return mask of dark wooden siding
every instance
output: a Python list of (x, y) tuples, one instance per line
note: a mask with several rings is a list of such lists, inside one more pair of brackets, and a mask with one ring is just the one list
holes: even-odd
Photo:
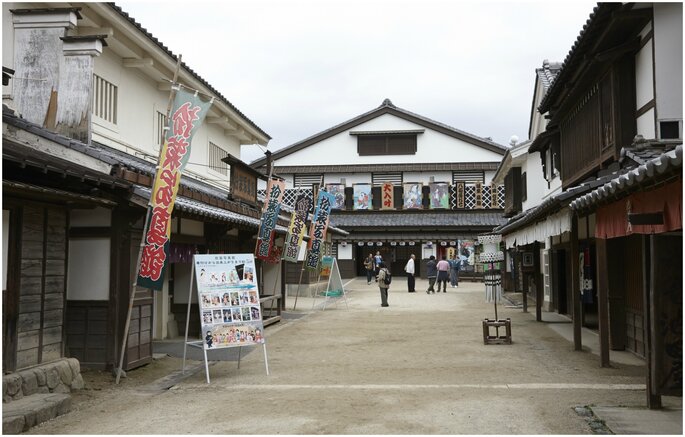
[(342, 280), (343, 279), (347, 279), (356, 277), (357, 275), (356, 263), (355, 260), (338, 260), (338, 264)]
[(98, 368), (104, 368), (111, 362), (111, 358), (107, 352), (110, 339), (107, 331), (108, 315), (108, 301), (67, 301), (67, 345), (68, 355), (78, 359), (83, 367)]
[(138, 290), (136, 293), (132, 310), (127, 345), (125, 370), (132, 369), (148, 363), (152, 361), (152, 313), (153, 301), (152, 290)]
[(56, 359), (64, 356), (63, 337), (65, 284), (66, 272), (66, 240), (67, 218), (66, 209), (50, 206), (31, 206), (22, 207), (21, 218), (21, 239), (19, 292), (17, 320), (16, 370)]

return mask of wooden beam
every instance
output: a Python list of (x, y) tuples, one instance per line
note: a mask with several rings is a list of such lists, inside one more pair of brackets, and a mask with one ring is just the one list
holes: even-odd
[(111, 37), (114, 35), (114, 31), (112, 27), (83, 27), (79, 26), (77, 29), (79, 36), (98, 35), (106, 35), (107, 37)]
[(206, 119), (208, 124), (228, 124), (229, 121), (227, 116), (207, 116)]
[(149, 58), (143, 58), (139, 59), (135, 58), (123, 58), (123, 66), (127, 68), (137, 68), (154, 67), (154, 63), (153, 59)]

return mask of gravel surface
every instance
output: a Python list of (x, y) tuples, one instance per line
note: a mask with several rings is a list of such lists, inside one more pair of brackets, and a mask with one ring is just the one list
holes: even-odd
[(535, 322), (534, 308), (527, 314), (516, 308), (498, 307), (499, 317), (511, 318), (513, 345), (483, 345), (482, 319), (494, 317), (493, 305), (484, 302), (484, 284), (462, 282), (458, 288), (448, 288), (447, 293), (425, 294), (426, 281), (417, 280), (417, 293), (407, 293), (404, 278), (394, 278), (387, 308), (381, 308), (378, 289), (358, 278), (347, 285), (348, 309), (342, 301), (328, 305), (325, 311), (312, 309), (312, 299), (300, 297), (296, 312), (306, 316), (285, 320), (265, 329), (270, 376), (266, 376), (262, 347), (257, 347), (244, 356), (239, 369), (236, 361), (218, 361), (210, 366), (211, 385), (206, 383), (202, 362), (190, 361), (186, 363), (199, 371), (175, 384), (159, 384), (159, 380), (181, 369), (181, 360), (170, 356), (133, 371), (116, 387), (110, 373), (85, 371), (86, 389), (74, 394), (73, 411), (32, 429), (28, 434), (592, 434), (590, 425), (574, 408), (590, 405), (644, 405), (644, 367), (618, 364), (611, 368), (599, 368), (599, 357), (588, 352), (578, 352), (545, 323)]

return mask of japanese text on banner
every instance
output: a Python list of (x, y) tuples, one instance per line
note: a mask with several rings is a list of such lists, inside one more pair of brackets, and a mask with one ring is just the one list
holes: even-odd
[(290, 224), (286, 238), (283, 255), (283, 259), (287, 261), (296, 262), (298, 257), (300, 248), (304, 235), (308, 213), (311, 207), (312, 200), (304, 194), (300, 194), (296, 200)]
[(144, 240), (140, 266), (138, 272), (137, 285), (142, 287), (161, 290), (169, 251), (170, 235), (170, 221), (181, 178), (182, 171), (189, 159), (191, 141), (196, 127), (200, 126), (211, 104), (180, 88), (176, 93), (169, 123), (169, 129), (166, 135), (152, 189), (148, 214), (148, 225), (144, 232)]
[(277, 222), (281, 206), (281, 202), (285, 191), (285, 182), (281, 180), (270, 179), (267, 188), (267, 195), (264, 201), (264, 205), (255, 253), (255, 255), (258, 259), (269, 260), (273, 247), (274, 232)]
[(332, 205), (335, 200), (334, 196), (322, 190), (318, 194), (317, 205), (311, 225), (310, 234), (310, 238), (306, 260), (306, 266), (310, 269), (317, 269), (318, 267), (322, 247), (324, 243), (330, 217), (330, 213)]

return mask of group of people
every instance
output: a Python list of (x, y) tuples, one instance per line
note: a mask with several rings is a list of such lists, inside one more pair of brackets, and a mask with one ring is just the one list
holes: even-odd
[(449, 261), (446, 256), (443, 256), (441, 260), (437, 262), (435, 256), (431, 255), (426, 265), (426, 275), (429, 282), (429, 286), (425, 293), (430, 294), (436, 292), (434, 287), (437, 280), (438, 290), (439, 293), (442, 284), (442, 290), (445, 294), (446, 292), (448, 278), (452, 287), (458, 287), (459, 273), (461, 266), (461, 261), (455, 254)]
[[(434, 287), (437, 280), (438, 285), (438, 292), (440, 292), (440, 286), (442, 283), (442, 291), (446, 294), (447, 283), (448, 279), (453, 288), (458, 287), (459, 273), (461, 269), (461, 261), (457, 255), (453, 255), (449, 261), (445, 255), (437, 263), (435, 256), (431, 255), (426, 265), (426, 275), (429, 281), (429, 286), (426, 292), (428, 294), (435, 293)], [(389, 285), (386, 280), (391, 274), (378, 251), (375, 256), (371, 254), (365, 259), (364, 264), (367, 275), (367, 285), (371, 284), (373, 277), (378, 284), (381, 296), (381, 307), (388, 307), (388, 293)], [(416, 271), (415, 262), (415, 255), (412, 253), (404, 268), (407, 278), (408, 293), (415, 293), (415, 275)]]

